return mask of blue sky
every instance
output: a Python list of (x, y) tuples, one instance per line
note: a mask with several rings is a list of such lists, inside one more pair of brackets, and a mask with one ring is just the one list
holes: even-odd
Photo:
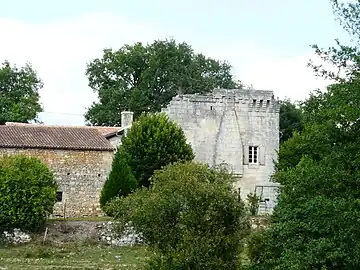
[[(194, 47), (197, 52), (202, 52), (212, 57), (230, 61), (233, 65), (236, 76), (257, 88), (274, 90), (279, 97), (287, 96), (293, 99), (304, 99), (311, 90), (326, 85), (324, 81), (317, 80), (306, 66), (308, 59), (312, 57), (312, 49), (308, 46), (315, 43), (326, 47), (332, 45), (335, 38), (347, 39), (346, 35), (335, 20), (328, 0), (304, 0), (300, 1), (278, 0), (225, 0), (221, 1), (209, 0), (198, 0), (195, 5), (191, 0), (173, 1), (158, 0), (146, 1), (126, 1), (104, 0), (74, 1), (16, 0), (10, 1), (0, 0), (0, 34), (3, 38), (0, 47), (0, 60), (6, 59), (18, 65), (30, 60), (44, 82), (42, 100), (46, 113), (41, 115), (42, 120), (50, 124), (83, 124), (83, 119), (81, 115), (96, 97), (87, 86), (87, 81), (84, 75), (86, 63), (95, 57), (100, 57), (102, 48), (108, 47), (119, 48), (125, 43), (140, 41), (149, 42), (157, 38), (173, 37), (179, 41), (185, 41)], [(64, 114), (55, 114), (50, 112), (59, 112)]]

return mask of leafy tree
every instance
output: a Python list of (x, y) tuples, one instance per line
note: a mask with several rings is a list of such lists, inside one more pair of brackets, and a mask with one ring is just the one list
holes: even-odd
[(126, 152), (124, 152), (122, 147), (116, 152), (112, 164), (112, 168), (108, 178), (105, 183), (102, 189), (100, 199), (100, 204), (103, 210), (106, 212), (106, 205), (109, 201), (115, 197), (120, 196), (126, 196), (132, 192), (136, 187), (137, 183), (135, 178), (127, 162), (128, 156)]
[(225, 171), (210, 169), (207, 165), (189, 162), (169, 165), (162, 169), (155, 172), (150, 189), (140, 189), (126, 197), (119, 198), (113, 201), (110, 206), (116, 214), (115, 217), (118, 222), (117, 231), (120, 236), (127, 228), (127, 224), (131, 223), (134, 230), (140, 234), (143, 240), (153, 252), (148, 267), (150, 269), (239, 269), (241, 262), (240, 254), (243, 246), (243, 240), (249, 229), (249, 225), (244, 204), (238, 197), (232, 186), (233, 180), (232, 176)]
[(28, 63), (24, 67), (18, 68), (15, 66), (11, 66), (9, 62), (5, 61), (0, 67), (0, 124), (3, 124), (8, 121), (17, 122), (27, 122), (32, 120), (36, 120), (37, 114), (42, 111), (42, 108), (39, 101), (39, 90), (43, 87), (41, 80), (38, 78), (36, 73)]
[(301, 117), (301, 108), (296, 103), (292, 103), (289, 99), (284, 99), (286, 100), (281, 101), (280, 108), (280, 142), (281, 144), (287, 140), (292, 137), (293, 133), (296, 131), (301, 132), (303, 127), (302, 128)]
[(143, 112), (159, 112), (162, 107), (166, 106), (177, 93), (206, 93), (217, 87), (226, 88), (242, 88), (241, 82), (234, 81), (231, 71), (231, 67), (228, 63), (215, 60), (194, 52), (190, 45), (183, 43), (177, 43), (173, 39), (169, 40), (158, 40), (150, 44), (145, 45), (139, 42), (132, 45), (126, 45), (115, 51), (106, 48), (102, 58), (94, 60), (88, 64), (86, 74), (89, 80), (89, 86), (99, 95), (99, 102), (93, 103), (85, 115), (86, 120), (95, 125), (120, 125), (121, 117), (120, 113), (124, 110), (130, 110), (134, 112), (135, 119)]
[(123, 137), (121, 149), (128, 154), (128, 163), (137, 181), (139, 186), (143, 186), (147, 187), (150, 185), (149, 178), (153, 175), (154, 171), (160, 169), (168, 164), (180, 161), (189, 161), (193, 160), (194, 156), (191, 146), (187, 144), (185, 135), (182, 129), (174, 122), (169, 120), (169, 119), (165, 113), (143, 113), (132, 126), (125, 137)]
[(0, 232), (7, 231), (11, 231), (16, 228), (25, 231), (34, 232), (41, 228), (45, 223), (47, 215), (52, 213), (54, 205), (56, 201), (56, 195), (57, 185), (54, 179), (54, 175), (39, 159), (20, 155), (6, 156), (0, 158)]
[(312, 62), (308, 64), (312, 66), (319, 76), (331, 79), (337, 82), (340, 82), (347, 79), (351, 79), (357, 77), (360, 70), (360, 50), (359, 52), (360, 44), (360, 1), (349, 1), (329, 0), (332, 6), (336, 20), (340, 23), (343, 28), (349, 35), (350, 39), (345, 42), (347, 43), (342, 42), (338, 39), (335, 40), (336, 45), (328, 48), (329, 49), (322, 48), (317, 45), (312, 45), (312, 46), (319, 57), (327, 63), (331, 65), (331, 68), (325, 68), (323, 64), (317, 65)]
[(272, 218), (272, 223), (269, 229), (264, 231), (252, 244), (251, 251), (261, 248), (261, 253), (252, 252), (250, 256), (252, 260), (252, 269), (345, 269), (360, 269), (360, 246), (357, 241), (360, 237), (360, 230), (356, 223), (360, 213), (360, 172), (360, 77), (329, 86), (327, 92), (314, 92), (306, 102), (303, 109), (304, 129), (301, 134), (296, 134), (280, 147), (279, 160), (274, 178), (282, 186), (279, 201)]

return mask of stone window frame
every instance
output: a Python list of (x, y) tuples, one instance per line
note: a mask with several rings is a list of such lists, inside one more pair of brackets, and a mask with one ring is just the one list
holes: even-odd
[(247, 155), (248, 155), (249, 164), (254, 165), (258, 165), (259, 163), (259, 146), (251, 145), (249, 146), (248, 147), (248, 151)]
[[(257, 168), (260, 166), (264, 166), (265, 164), (266, 147), (264, 145), (256, 144), (249, 144), (243, 146), (243, 164), (252, 167)], [(253, 157), (250, 157), (250, 149), (254, 149), (255, 148), (256, 150), (256, 162), (253, 162)]]

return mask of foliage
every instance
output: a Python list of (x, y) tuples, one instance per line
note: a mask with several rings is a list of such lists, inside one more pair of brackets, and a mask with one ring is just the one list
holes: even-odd
[(125, 45), (116, 51), (109, 49), (104, 50), (102, 58), (98, 58), (89, 63), (86, 71), (89, 81), (89, 86), (98, 94), (99, 102), (91, 105), (84, 118), (93, 125), (121, 125), (121, 111), (130, 110), (134, 112), (135, 120), (143, 112), (158, 112), (178, 93), (188, 94), (195, 93), (206, 93), (217, 87), (226, 88), (241, 88), (243, 84), (235, 81), (231, 73), (231, 67), (228, 63), (215, 60), (194, 52), (190, 45), (183, 43), (177, 43), (174, 39), (169, 40), (158, 40), (146, 45), (139, 42), (132, 45)]
[(5, 61), (0, 67), (0, 124), (4, 124), (6, 122), (27, 122), (31, 120), (36, 120), (37, 114), (42, 111), (39, 99), (40, 99), (39, 92), (43, 85), (40, 79), (38, 78), (36, 73), (28, 63), (24, 67), (18, 68), (15, 66), (11, 66), (9, 62)]
[(240, 262), (239, 254), (242, 248), (242, 241), (249, 229), (244, 203), (238, 199), (237, 194), (233, 189), (232, 183), (233, 179), (229, 172), (212, 169), (202, 164), (187, 162), (189, 163), (178, 163), (170, 165), (161, 170), (156, 171), (152, 179), (152, 184), (149, 189), (140, 189), (126, 197), (119, 198), (112, 202), (111, 206), (116, 213), (115, 218), (119, 221), (118, 233), (120, 234), (129, 222), (136, 231), (142, 236), (153, 252), (149, 269), (238, 269)]
[(357, 225), (357, 221), (360, 211), (360, 174), (360, 124), (359, 120), (360, 110), (360, 77), (351, 80), (331, 85), (326, 93), (314, 92), (305, 103), (303, 110), (304, 129), (302, 133), (295, 135), (281, 146), (279, 154), (279, 160), (274, 178), (282, 186), (278, 204), (275, 210), (270, 228), (263, 233), (259, 244), (263, 251), (260, 255), (253, 254), (252, 269), (356, 269), (360, 268), (360, 247), (356, 240), (360, 238), (360, 230)]
[(136, 188), (137, 184), (136, 180), (132, 172), (132, 171), (127, 162), (128, 158), (128, 155), (121, 146), (116, 153), (112, 162), (112, 168), (110, 173), (102, 189), (100, 197), (100, 204), (102, 209), (106, 212), (106, 208), (105, 206), (109, 201), (115, 197), (120, 196), (126, 196), (132, 192)]
[(251, 193), (247, 195), (247, 202), (248, 200), (250, 214), (253, 216), (257, 215), (259, 207), (260, 201), (261, 198), (255, 194)]
[(20, 155), (15, 156), (7, 156), (0, 158), (0, 232), (7, 230), (11, 231), (16, 228), (25, 231), (35, 231), (41, 228), (45, 221), (48, 214), (52, 213), (56, 198), (57, 185), (54, 179), (54, 175), (39, 159)]
[(169, 120), (165, 113), (144, 113), (139, 118), (132, 126), (125, 137), (122, 140), (122, 150), (128, 154), (128, 163), (138, 183), (138, 186), (149, 186), (149, 180), (155, 170), (160, 169), (168, 164), (180, 161), (193, 161), (194, 155), (190, 145), (186, 143), (186, 138), (182, 129), (174, 122)]
[(350, 39), (345, 44), (338, 39), (335, 40), (336, 45), (332, 46), (327, 49), (321, 48), (317, 45), (311, 46), (315, 49), (315, 53), (326, 63), (330, 64), (331, 68), (325, 68), (323, 64), (317, 65), (312, 62), (309, 63), (317, 74), (319, 76), (331, 79), (337, 82), (341, 82), (345, 80), (350, 80), (358, 76), (360, 69), (360, 53), (359, 49), (360, 41), (360, 1), (349, 1), (329, 0), (332, 6), (334, 14), (336, 19), (347, 33), (349, 34)]
[(290, 100), (286, 99), (280, 102), (280, 108), (280, 142), (281, 144), (286, 141), (292, 136), (295, 131), (300, 132), (302, 131), (303, 127), (302, 128), (301, 117), (301, 109), (296, 103), (292, 103)]

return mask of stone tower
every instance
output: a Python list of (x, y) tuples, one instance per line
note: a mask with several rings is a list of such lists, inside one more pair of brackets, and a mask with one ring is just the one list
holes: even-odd
[(262, 197), (264, 207), (271, 210), (276, 201), (276, 183), (271, 183), (270, 178), (274, 170), (273, 160), (276, 160), (279, 146), (279, 106), (278, 101), (274, 99), (273, 91), (233, 89), (229, 90), (223, 89), (215, 89), (211, 94), (201, 95), (177, 95), (163, 111), (167, 113), (170, 119), (178, 123), (182, 128), (195, 153), (196, 160), (214, 166), (226, 166), (238, 178), (235, 188), (239, 189), (241, 198), (246, 199), (247, 194), (255, 192)]

